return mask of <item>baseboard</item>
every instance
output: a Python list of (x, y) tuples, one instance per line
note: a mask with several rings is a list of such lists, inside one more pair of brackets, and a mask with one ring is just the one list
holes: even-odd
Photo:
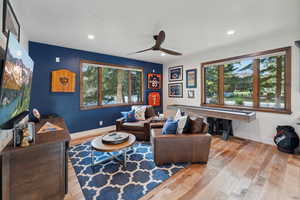
[(271, 139), (266, 138), (260, 139), (252, 137), (250, 137), (242, 136), (242, 137), (237, 135), (236, 137), (235, 135), (235, 137), (243, 139), (257, 142), (265, 144), (270, 144), (268, 145), (277, 146), (273, 143), (275, 142)]
[(114, 125), (110, 126), (109, 126), (101, 128), (93, 129), (85, 131), (78, 132), (70, 134), (71, 135), (71, 139), (73, 140), (82, 138), (86, 137), (90, 137), (102, 135), (108, 132), (109, 131), (111, 131), (116, 130), (116, 126)]

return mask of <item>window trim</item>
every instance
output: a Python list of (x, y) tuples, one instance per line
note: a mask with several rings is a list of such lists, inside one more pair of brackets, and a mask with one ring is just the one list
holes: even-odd
[[(143, 105), (144, 103), (144, 69), (143, 67), (131, 66), (124, 66), (115, 64), (99, 62), (95, 61), (87, 60), (80, 60), (80, 109), (83, 110), (87, 110), (103, 108), (116, 107), (124, 106), (139, 105)], [(141, 102), (133, 103), (129, 102), (129, 103), (106, 104), (102, 105), (102, 68), (100, 67), (98, 71), (99, 74), (98, 79), (98, 105), (92, 106), (87, 106), (83, 105), (83, 71), (82, 73), (83, 64), (91, 64), (107, 66), (122, 68), (126, 69), (130, 68), (133, 69), (137, 69), (142, 72), (141, 75), (141, 82), (142, 80), (141, 89), (141, 94), (142, 100)], [(129, 82), (128, 80), (129, 88), (128, 86), (129, 92), (128, 90), (129, 101), (131, 101), (131, 75), (129, 72)]]
[[(222, 59), (201, 63), (201, 71), (200, 76), (201, 84), (200, 91), (201, 95), (201, 99), (200, 106), (213, 107), (223, 108), (236, 109), (256, 111), (276, 113), (283, 114), (292, 114), (291, 107), (291, 50), (291, 46), (269, 50), (233, 57)], [(286, 59), (285, 74), (285, 83), (284, 87), (285, 93), (285, 109), (280, 110), (273, 108), (263, 108), (259, 107), (259, 71), (256, 67), (253, 71), (253, 107), (238, 106), (234, 106), (224, 105), (224, 94), (220, 93), (224, 90), (220, 89), (218, 91), (219, 104), (209, 104), (205, 103), (206, 96), (205, 93), (205, 69), (204, 71), (205, 66), (230, 61), (254, 57), (281, 52), (286, 51), (286, 56), (285, 61)], [(220, 85), (224, 82), (224, 79), (220, 80), (220, 76), (219, 74), (218, 79), (219, 88), (224, 87)], [(223, 96), (223, 100), (219, 98)], [(220, 74), (220, 68), (219, 71)], [(222, 102), (223, 101), (223, 105)]]

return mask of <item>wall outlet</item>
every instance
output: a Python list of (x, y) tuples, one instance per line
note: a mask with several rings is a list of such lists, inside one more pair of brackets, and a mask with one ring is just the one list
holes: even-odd
[(99, 126), (103, 126), (103, 121), (99, 121)]

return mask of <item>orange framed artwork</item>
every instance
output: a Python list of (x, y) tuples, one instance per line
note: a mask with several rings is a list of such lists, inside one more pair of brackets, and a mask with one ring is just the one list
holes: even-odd
[(51, 71), (52, 79), (51, 88), (51, 92), (75, 92), (76, 75), (75, 73), (68, 70), (62, 69), (62, 70)]
[(157, 90), (161, 89), (161, 74), (153, 73), (148, 73), (148, 89)]
[(160, 106), (160, 93), (158, 92), (151, 92), (150, 94), (149, 92), (148, 99), (148, 105), (155, 106)]

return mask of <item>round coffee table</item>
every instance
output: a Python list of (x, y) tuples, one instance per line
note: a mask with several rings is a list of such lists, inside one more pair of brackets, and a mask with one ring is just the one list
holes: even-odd
[[(105, 144), (102, 142), (102, 138), (105, 136), (100, 136), (91, 141), (91, 156), (92, 166), (99, 165), (97, 164), (102, 164), (110, 160), (114, 159), (118, 161), (125, 166), (126, 166), (127, 152), (133, 149), (132, 148), (132, 147), (136, 141), (136, 137), (132, 134), (128, 133), (129, 137), (128, 141), (125, 142), (120, 144)], [(110, 156), (110, 157), (97, 163), (94, 162), (94, 151), (105, 152), (107, 152)], [(112, 152), (116, 152), (119, 151), (120, 153), (114, 155)], [(118, 157), (121, 155), (123, 155), (123, 160)]]

